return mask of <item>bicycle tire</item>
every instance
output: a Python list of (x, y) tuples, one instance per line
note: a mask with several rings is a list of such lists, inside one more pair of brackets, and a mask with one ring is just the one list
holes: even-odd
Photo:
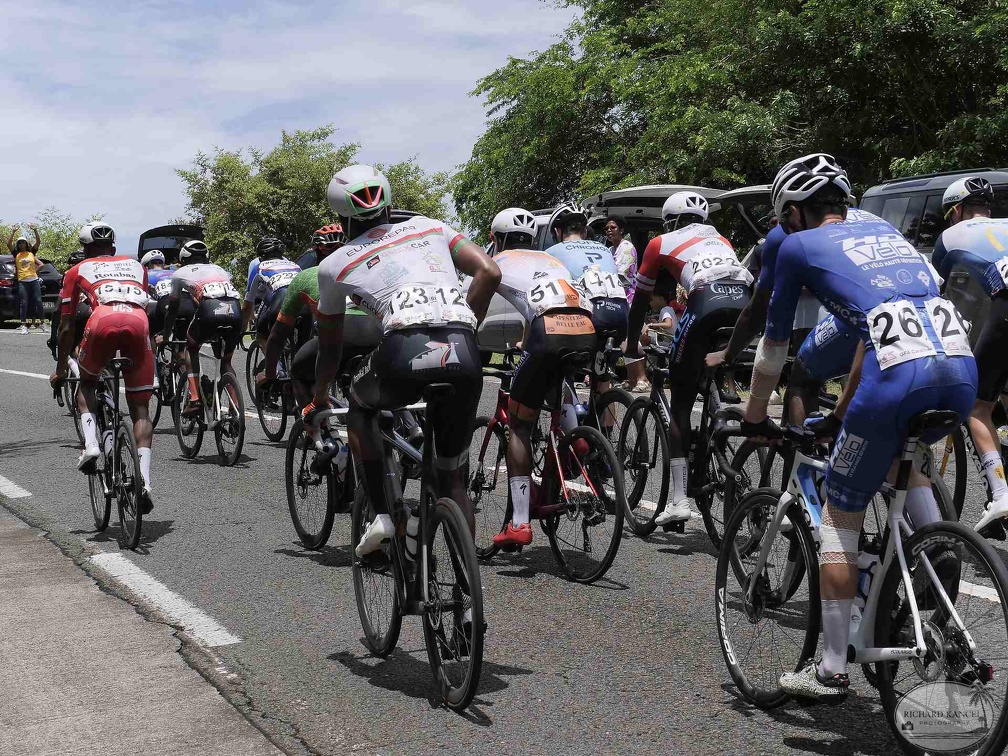
[[(957, 555), (958, 575), (942, 582), (954, 606), (959, 598), (974, 596), (989, 589), (985, 586), (976, 586), (973, 581), (979, 576), (990, 580), (997, 596), (977, 599), (983, 602), (984, 613), (998, 623), (997, 637), (966, 628), (977, 647), (971, 652), (974, 659), (987, 657), (983, 649), (1003, 649), (1008, 643), (1008, 571), (998, 552), (983, 538), (962, 523), (942, 521), (930, 524), (916, 531), (903, 543), (907, 566), (912, 582), (915, 570), (921, 563), (921, 555), (942, 547)], [(910, 612), (902, 608), (908, 603), (899, 598), (898, 592), (903, 586), (901, 569), (895, 559), (886, 574), (875, 578), (885, 580), (879, 594), (876, 610), (875, 645), (901, 639), (906, 633), (900, 630)], [(964, 663), (963, 655), (953, 651), (966, 644), (965, 639), (957, 639), (953, 633), (940, 633), (948, 619), (947, 612), (933, 593), (929, 595), (925, 586), (918, 599), (922, 623), (938, 632), (943, 651), (936, 661), (943, 664), (938, 676), (962, 678), (967, 668), (953, 671), (950, 665)], [(904, 753), (918, 755), (930, 752), (907, 741), (895, 716), (899, 697), (894, 688), (894, 675), (905, 665), (915, 666), (910, 662), (880, 662), (875, 665), (875, 675), (887, 723)], [(957, 753), (1000, 754), (1008, 743), (1008, 688), (1002, 685), (1000, 714), (979, 748), (977, 743), (966, 746)], [(956, 540), (969, 547), (979, 569), (967, 569), (964, 577), (965, 547), (957, 551), (949, 544)], [(960, 617), (969, 617), (968, 608), (960, 605), (955, 608)], [(940, 616), (937, 624), (929, 610)], [(989, 682), (1006, 682), (997, 676)], [(971, 585), (970, 590), (960, 590), (963, 585)], [(990, 606), (1000, 606), (1000, 614)], [(907, 644), (912, 642), (912, 629)], [(933, 585), (928, 577), (926, 585)]]
[[(152, 428), (156, 428), (159, 422), (162, 412), (162, 398), (159, 389), (153, 389), (149, 404), (149, 414), (152, 426)], [(154, 407), (154, 409), (150, 411), (150, 407)]]
[[(218, 401), (221, 408), (229, 406), (229, 411), (227, 416), (222, 415), (214, 429), (214, 433), (220, 464), (229, 467), (234, 465), (240, 459), (245, 437), (246, 427), (246, 422), (243, 397), (237, 381), (231, 373), (223, 373), (218, 382)], [(225, 438), (233, 439), (233, 448), (229, 450), (225, 446)]]
[[(752, 626), (768, 614), (764, 598), (774, 592), (768, 578), (766, 588), (759, 589), (752, 604), (746, 605), (745, 594), (752, 578), (743, 560), (757, 556), (766, 533), (766, 527), (775, 511), (781, 492), (774, 489), (760, 487), (744, 496), (728, 523), (718, 556), (716, 571), (714, 610), (721, 652), (730, 675), (741, 694), (754, 705), (766, 709), (782, 705), (790, 697), (779, 687), (779, 674), (786, 670), (781, 666), (758, 677), (744, 668), (736, 649), (746, 648), (748, 654), (765, 630), (759, 629), (747, 648), (745, 641), (736, 644), (730, 633), (744, 620)], [(816, 652), (821, 622), (817, 554), (811, 531), (795, 509), (801, 505), (793, 501), (789, 514), (794, 525), (789, 534), (776, 533), (791, 544), (796, 542), (805, 563), (813, 566), (805, 572), (809, 598), (795, 603), (787, 619), (793, 622), (805, 621), (804, 634), (793, 671), (797, 671)], [(741, 605), (742, 616), (735, 624), (728, 621), (729, 610), (736, 604)], [(729, 579), (738, 583), (738, 591), (729, 592)], [(770, 612), (781, 611), (779, 603), (769, 608)], [(785, 641), (790, 638), (782, 631)], [(774, 635), (772, 626), (769, 635)]]
[(261, 427), (268, 440), (275, 443), (282, 441), (285, 436), (288, 416), (293, 414), (288, 396), (289, 396), (284, 384), (278, 383), (270, 392), (270, 397), (279, 399), (279, 410), (275, 411), (266, 406), (265, 397), (262, 391), (256, 393), (254, 402)]
[(111, 509), (111, 496), (106, 496), (105, 489), (108, 480), (106, 471), (99, 471), (88, 476), (89, 482), (89, 493), (96, 532), (103, 532), (107, 527), (110, 519)]
[(71, 406), (71, 413), (76, 433), (80, 444), (83, 448), (85, 442), (81, 418), (81, 415), (76, 403), (76, 397)]
[[(972, 466), (968, 458), (964, 435), (967, 431), (963, 424), (955, 429), (944, 439), (932, 445), (936, 476), (942, 480), (950, 493), (953, 507), (955, 520), (961, 521), (964, 508), (968, 482), (969, 470)], [(955, 475), (950, 475), (950, 463)]]
[[(470, 452), (470, 476), (467, 487), (472, 505), (476, 525), (475, 542), (477, 557), (483, 560), (490, 559), (500, 550), (493, 540), (493, 536), (503, 531), (508, 521), (509, 484), (506, 464), (507, 432), (501, 425), (495, 425), (493, 430), (489, 430), (490, 417), (481, 415), (475, 421), (472, 440), (476, 453)], [(482, 446), (485, 439), (487, 443), (485, 451)], [(492, 436), (486, 440), (487, 432)]]
[[(625, 524), (636, 537), (643, 538), (649, 536), (657, 527), (655, 519), (666, 508), (671, 477), (668, 442), (657, 406), (649, 397), (639, 397), (632, 402), (623, 419), (618, 438), (618, 458), (623, 470), (625, 491), (626, 511)], [(657, 493), (653, 493), (645, 500), (645, 495), (648, 491), (648, 482), (657, 481)], [(653, 432), (649, 431), (649, 417), (653, 425)]]
[[(626, 390), (618, 387), (612, 387), (594, 398), (594, 410), (591, 416), (593, 426), (599, 429), (615, 449), (624, 418), (635, 397)], [(612, 425), (607, 426), (607, 412), (612, 412)]]
[[(293, 423), (288, 440), (285, 457), (285, 482), (287, 501), (293, 526), (302, 544), (309, 550), (320, 550), (327, 542), (331, 534), (336, 508), (336, 481), (331, 469), (315, 483), (309, 483), (314, 477), (307, 468), (315, 456), (314, 445), (304, 432), (304, 424), (300, 419)], [(321, 518), (310, 518), (298, 503), (308, 498), (308, 492), (321, 486), (325, 486), (325, 507)], [(347, 471), (353, 467), (348, 459)], [(319, 524), (312, 524), (313, 520)]]
[(115, 442), (115, 487), (121, 531), (120, 542), (126, 549), (135, 550), (140, 541), (143, 515), (139, 504), (143, 488), (143, 480), (131, 423), (124, 421), (119, 425)]
[[(187, 403), (189, 398), (188, 379), (186, 375), (180, 374), (176, 382), (175, 399), (172, 406), (174, 425), (177, 440), (183, 457), (190, 459), (195, 457), (199, 453), (205, 431), (202, 417), (182, 417), (182, 410)], [(193, 440), (188, 440), (191, 435)]]
[(248, 390), (248, 394), (256, 403), (257, 399), (255, 381), (256, 370), (259, 366), (258, 363), (262, 361), (262, 352), (257, 340), (255, 339), (247, 351), (245, 371), (246, 382), (246, 386)]
[[(697, 509), (700, 513), (707, 533), (716, 553), (720, 548), (726, 523), (729, 517), (726, 507), (725, 487), (727, 478), (720, 469), (717, 459), (711, 448), (704, 451), (706, 458), (706, 469), (704, 473), (704, 486), (695, 498)], [(717, 387), (711, 383), (703, 411), (709, 415), (708, 433), (712, 429), (715, 421), (714, 414), (710, 406), (717, 393)], [(736, 452), (732, 441), (723, 438), (719, 449), (726, 459), (732, 459)], [(691, 467), (689, 474), (691, 483), (696, 480), (699, 471)], [(703, 444), (716, 443), (709, 437), (704, 439), (697, 438), (697, 442)], [(715, 488), (707, 488), (708, 484)]]
[[(462, 711), (467, 707), (477, 692), (482, 666), (485, 627), (481, 578), (474, 543), (464, 516), (456, 503), (449, 498), (440, 498), (432, 507), (428, 516), (424, 547), (428, 552), (428, 584), (431, 590), (438, 589), (423, 616), (424, 639), (431, 670), (443, 701), (451, 710)], [(456, 684), (446, 670), (446, 662), (453, 662), (468, 657)], [(452, 566), (455, 579), (447, 596), (442, 591), (445, 561)], [(435, 554), (436, 535), (444, 526), (446, 555)], [(459, 628), (460, 610), (468, 604), (469, 616), (469, 635)], [(450, 635), (443, 614), (447, 606), (452, 619)], [(440, 610), (435, 618), (432, 608)], [(459, 570), (465, 573), (460, 579)]]
[[(384, 658), (394, 650), (400, 634), (403, 608), (400, 603), (400, 596), (404, 594), (404, 580), (398, 555), (392, 551), (398, 547), (395, 541), (387, 542), (377, 551), (362, 558), (356, 556), (355, 549), (366, 527), (374, 518), (375, 514), (362, 486), (358, 486), (352, 511), (350, 551), (352, 555), (354, 592), (364, 637), (363, 642), (373, 655)], [(384, 593), (383, 607), (369, 597), (366, 584), (373, 580), (381, 585), (377, 590)]]
[[(563, 511), (546, 519), (544, 526), (555, 558), (568, 579), (581, 583), (593, 583), (607, 572), (615, 558), (622, 537), (626, 508), (622, 468), (610, 444), (598, 430), (587, 426), (577, 426), (561, 438), (557, 450), (559, 458), (569, 460), (564, 484), (555, 486), (557, 502), (566, 504)], [(583, 564), (582, 554), (594, 554), (596, 550), (588, 541), (586, 514), (595, 521), (589, 525), (594, 528), (612, 519), (613, 526), (609, 531), (601, 559), (593, 563)], [(573, 504), (568, 494), (581, 488), (581, 493), (594, 493), (599, 500), (586, 507), (578, 502)], [(561, 529), (564, 524), (576, 522), (581, 524), (582, 540), (590, 548), (579, 547), (573, 537), (567, 537), (568, 529)], [(556, 462), (551, 460), (549, 467), (544, 475), (561, 475), (564, 471), (556, 470)], [(579, 441), (584, 441), (588, 450), (575, 451)], [(585, 479), (590, 485), (578, 484), (577, 479)], [(611, 488), (605, 485), (607, 477), (612, 479)]]
[[(730, 461), (731, 467), (741, 475), (741, 481), (729, 476), (725, 476), (725, 521), (730, 520), (735, 507), (749, 491), (762, 487), (776, 488), (785, 482), (770, 482), (769, 477), (768, 461), (771, 468), (773, 461), (771, 456), (774, 452), (765, 445), (745, 438), (735, 451)], [(755, 468), (746, 466), (753, 454), (756, 455)]]

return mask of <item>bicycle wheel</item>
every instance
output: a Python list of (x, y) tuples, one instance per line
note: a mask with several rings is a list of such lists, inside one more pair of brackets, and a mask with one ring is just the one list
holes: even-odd
[(278, 442), (284, 439), (288, 416), (293, 414), (289, 382), (275, 382), (267, 392), (260, 391), (254, 400), (259, 420), (264, 433), (271, 442)]
[(76, 434), (82, 447), (85, 444), (80, 411), (77, 406), (75, 396), (76, 392), (72, 392), (73, 402), (70, 407)]
[(628, 391), (614, 386), (595, 398), (595, 411), (592, 421), (593, 426), (599, 429), (614, 448), (616, 448), (623, 421), (634, 398)]
[(244, 403), (237, 381), (231, 373), (224, 373), (220, 378), (218, 384), (218, 399), (220, 410), (220, 417), (214, 429), (214, 434), (220, 462), (224, 466), (233, 466), (240, 457), (244, 442), (246, 426), (245, 420)]
[(490, 417), (482, 416), (475, 420), (470, 457), (470, 477), (468, 489), (473, 508), (476, 524), (475, 543), (477, 556), (481, 559), (488, 559), (498, 552), (498, 548), (493, 542), (493, 536), (501, 532), (506, 525), (509, 493), (506, 462), (507, 432), (500, 424), (489, 430)]
[(149, 405), (149, 411), (152, 427), (156, 429), (162, 412), (162, 398), (159, 389), (153, 389)]
[(115, 467), (114, 471), (115, 487), (121, 531), (120, 542), (124, 548), (135, 549), (139, 543), (142, 526), (142, 514), (139, 504), (143, 487), (143, 480), (141, 475), (138, 456), (132, 428), (129, 422), (123, 422), (119, 426), (115, 442)]
[(610, 444), (597, 429), (578, 425), (561, 439), (557, 452), (566, 470), (557, 471), (555, 460), (548, 462), (546, 475), (563, 474), (563, 482), (555, 486), (557, 503), (563, 507), (560, 512), (547, 518), (543, 528), (546, 532), (555, 557), (568, 578), (576, 582), (591, 583), (603, 576), (612, 564), (621, 541), (626, 508), (622, 469)]
[[(725, 509), (725, 493), (726, 477), (720, 468), (713, 447), (705, 450), (706, 466), (703, 484), (697, 487), (696, 500), (697, 508), (702, 517), (706, 531), (716, 551), (720, 549), (726, 521), (730, 516), (730, 511), (734, 505), (734, 501)], [(710, 437), (697, 440), (699, 444), (719, 444), (720, 450), (726, 459), (730, 460), (734, 458), (738, 444), (737, 440), (727, 439), (719, 440)], [(704, 405), (704, 412), (710, 415), (709, 422), (713, 425), (715, 409), (711, 406), (715, 399), (717, 389), (711, 385), (710, 392)], [(690, 469), (691, 481), (699, 472), (695, 469)], [(696, 484), (691, 482), (691, 488)]]
[[(373, 654), (384, 658), (395, 648), (401, 628), (402, 610), (400, 603), (400, 590), (404, 583), (399, 557), (394, 551), (397, 547), (394, 541), (389, 541), (373, 552), (362, 558), (353, 553), (353, 579), (355, 596), (364, 636), (364, 643)], [(375, 517), (375, 512), (361, 485), (357, 490), (352, 511), (351, 534), (351, 552), (355, 549), (367, 526)]]
[(264, 363), (263, 354), (257, 340), (253, 342), (247, 351), (245, 374), (248, 394), (253, 400), (253, 403), (257, 401), (255, 382), (255, 375), (263, 369)]
[[(786, 532), (776, 531), (763, 571), (757, 576), (754, 571), (781, 495), (779, 491), (763, 488), (752, 491), (741, 500), (726, 528), (716, 570), (715, 610), (721, 650), (732, 679), (743, 696), (757, 707), (770, 708), (783, 704), (789, 697), (778, 685), (782, 672), (798, 670), (816, 652), (821, 616), (816, 548), (811, 533), (799, 511), (801, 504), (793, 502), (788, 514), (794, 526)], [(805, 570), (805, 581), (783, 602), (779, 577), (796, 557), (811, 567)], [(750, 585), (755, 585), (752, 598), (748, 597)]]
[[(322, 548), (328, 540), (333, 526), (336, 506), (336, 481), (330, 465), (324, 474), (314, 474), (310, 468), (316, 456), (315, 444), (306, 433), (302, 420), (296, 420), (292, 427), (286, 450), (285, 461), (285, 477), (287, 501), (293, 525), (298, 536), (305, 548), (315, 550)], [(348, 459), (347, 471), (353, 466)]]
[(204, 432), (202, 416), (183, 416), (182, 413), (190, 402), (187, 376), (183, 374), (178, 377), (176, 384), (175, 399), (172, 405), (173, 417), (177, 440), (184, 458), (192, 458), (197, 455), (202, 443)]
[[(970, 463), (967, 456), (965, 438), (966, 430), (964, 426), (959, 426), (948, 436), (932, 445), (932, 454), (935, 466), (935, 471), (944, 482), (951, 495), (955, 518), (961, 522), (965, 501)], [(969, 510), (975, 510), (975, 515), (969, 525), (975, 525), (981, 517), (983, 502), (977, 507), (970, 507)]]
[[(106, 488), (111, 491), (111, 486), (107, 486), (108, 480), (108, 473), (103, 470), (88, 476), (90, 497), (96, 532), (102, 532), (107, 528), (111, 512), (111, 495), (106, 496)], [(110, 467), (107, 459), (105, 467)]]
[(431, 669), (443, 700), (450, 709), (461, 711), (467, 707), (477, 691), (481, 672), (485, 629), (481, 580), (474, 544), (465, 519), (456, 503), (449, 498), (440, 498), (429, 513), (424, 547), (428, 550), (428, 586), (430, 602), (423, 616), (424, 639)]
[(627, 505), (625, 523), (635, 535), (642, 538), (651, 534), (656, 528), (655, 519), (664, 509), (667, 503), (670, 480), (670, 457), (667, 438), (656, 406), (650, 398), (640, 397), (632, 402), (622, 422), (618, 439), (618, 457), (624, 472), (625, 498)]
[(782, 468), (780, 455), (773, 449), (749, 439), (744, 439), (730, 459), (731, 467), (740, 475), (739, 479), (726, 475), (724, 484), (725, 520), (730, 519), (735, 509), (747, 493), (755, 488), (784, 486), (785, 481), (781, 481), (782, 471), (774, 477), (774, 466)]
[[(918, 606), (927, 652), (921, 660), (876, 663), (875, 667), (879, 691), (886, 718), (901, 748), (907, 753), (1001, 754), (1008, 740), (1008, 677), (1001, 673), (1008, 662), (1008, 572), (998, 552), (970, 528), (955, 522), (938, 522), (919, 529), (904, 544), (906, 563)], [(875, 645), (912, 646), (915, 640), (911, 611), (898, 562), (884, 576), (876, 610)], [(937, 732), (932, 724), (914, 718), (929, 711), (952, 712), (970, 725), (950, 733)], [(941, 594), (945, 594), (956, 611), (950, 612)], [(928, 563), (939, 579), (935, 584), (928, 571)]]

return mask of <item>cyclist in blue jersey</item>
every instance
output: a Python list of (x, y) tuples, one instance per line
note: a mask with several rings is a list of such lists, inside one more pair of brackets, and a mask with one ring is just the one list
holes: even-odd
[(992, 301), (990, 311), (974, 349), (978, 375), (978, 397), (969, 420), (971, 433), (981, 460), (992, 500), (975, 528), (983, 535), (997, 535), (1008, 515), (1008, 490), (998, 436), (992, 418), (993, 409), (1008, 380), (1008, 361), (1004, 357), (1008, 344), (1008, 220), (990, 218), (994, 193), (991, 184), (980, 177), (964, 177), (950, 185), (943, 196), (943, 211), (950, 224), (935, 243), (932, 261), (946, 279), (956, 266), (969, 272), (982, 286)]
[(243, 329), (247, 329), (254, 313), (256, 334), (261, 348), (264, 352), (270, 331), (277, 318), (283, 301), (286, 288), (297, 274), (301, 271), (300, 267), (284, 256), (285, 247), (280, 240), (272, 237), (265, 237), (256, 245), (256, 257), (250, 265), (245, 299), (242, 307)]
[[(846, 224), (850, 183), (844, 170), (830, 156), (819, 153), (789, 162), (776, 176), (771, 194), (778, 217), (803, 229), (788, 235), (778, 250), (766, 332), (758, 346), (743, 429), (745, 435), (771, 437), (780, 433), (767, 419), (767, 403), (786, 359), (795, 310), (803, 287), (807, 287), (839, 320), (857, 331), (860, 342), (852, 375), (855, 388), (827, 469), (821, 535), (820, 578), (824, 654), (797, 672), (781, 675), (780, 686), (791, 695), (819, 700), (840, 700), (848, 694), (847, 651), (852, 605), (857, 586), (858, 543), (866, 506), (882, 484), (904, 441), (910, 419), (925, 410), (951, 410), (966, 415), (976, 399), (976, 369), (962, 320), (954, 305), (939, 296), (937, 283), (919, 252), (885, 221)], [(917, 528), (940, 517), (929, 479), (915, 470), (906, 497), (906, 511)], [(923, 437), (925, 444), (939, 439)]]

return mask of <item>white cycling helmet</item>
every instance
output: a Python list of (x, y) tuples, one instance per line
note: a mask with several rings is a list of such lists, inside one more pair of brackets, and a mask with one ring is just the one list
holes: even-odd
[(825, 153), (812, 153), (789, 162), (779, 170), (772, 184), (771, 195), (775, 213), (779, 218), (783, 217), (784, 208), (789, 203), (801, 203), (826, 186), (832, 184), (841, 190), (846, 201), (851, 195), (851, 183), (845, 171), (832, 156)]
[(154, 263), (165, 264), (165, 255), (159, 250), (151, 250), (144, 254), (140, 261), (145, 268)]
[(350, 219), (371, 219), (391, 206), (391, 189), (388, 179), (380, 172), (372, 166), (357, 164), (343, 169), (335, 173), (328, 186), (327, 195), (331, 209), (340, 216)]
[(92, 243), (106, 241), (115, 243), (115, 233), (111, 226), (98, 220), (84, 225), (79, 231), (79, 240), (82, 245), (86, 246)]
[(209, 261), (209, 252), (205, 242), (198, 240), (189, 240), (180, 249), (178, 257), (180, 263), (184, 265), (196, 261)]
[(699, 220), (694, 222), (705, 222), (709, 215), (709, 206), (707, 200), (697, 192), (689, 191), (682, 191), (671, 195), (664, 203), (662, 209), (662, 218), (667, 227), (671, 223), (678, 224), (678, 217), (684, 215), (693, 216)]
[(965, 177), (955, 181), (945, 190), (942, 201), (942, 206), (946, 216), (957, 205), (967, 200), (973, 202), (981, 204), (990, 204), (993, 200), (994, 193), (993, 188), (987, 180), (980, 177)]
[(492, 234), (526, 233), (534, 237), (536, 233), (535, 217), (528, 211), (521, 208), (513, 207), (501, 211), (495, 216), (491, 224), (491, 230)]

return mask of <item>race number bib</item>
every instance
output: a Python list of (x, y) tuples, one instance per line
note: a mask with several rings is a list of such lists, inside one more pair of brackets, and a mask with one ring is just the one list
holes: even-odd
[(274, 292), (288, 286), (297, 274), (297, 271), (283, 271), (270, 276), (267, 280), (270, 289)]
[(172, 286), (172, 282), (170, 278), (166, 278), (157, 282), (154, 288), (155, 297), (160, 298), (169, 295), (171, 292)]
[(556, 279), (533, 285), (528, 291), (526, 297), (532, 311), (531, 320), (551, 309), (582, 307), (580, 295), (568, 281), (561, 279)]
[(972, 354), (968, 338), (968, 330), (965, 321), (953, 303), (945, 299), (937, 297), (926, 301), (925, 305), (930, 319), (944, 351), (949, 356), (966, 356)]
[(1008, 256), (1004, 256), (995, 262), (996, 267), (1004, 282), (1008, 287)]
[(914, 305), (906, 301), (893, 301), (880, 304), (867, 313), (867, 322), (879, 365), (884, 370), (905, 362), (929, 356), (936, 356), (937, 352), (928, 337)]
[(216, 281), (203, 284), (201, 291), (201, 297), (209, 299), (232, 298), (239, 298), (239, 293), (230, 281)]
[(115, 282), (101, 283), (94, 291), (98, 303), (102, 305), (117, 303), (125, 303), (145, 307), (149, 300), (148, 294), (139, 283)]
[(687, 260), (684, 269), (684, 286), (690, 292), (698, 286), (714, 281), (727, 278), (743, 280), (751, 284), (751, 275), (742, 267), (733, 251), (724, 245), (719, 245), (709, 250), (702, 250)]
[(383, 320), (383, 326), (385, 331), (420, 325), (460, 322), (472, 327), (476, 327), (476, 320), (460, 289), (454, 286), (418, 285), (397, 288), (389, 298)]
[(601, 271), (596, 265), (585, 271), (579, 281), (579, 285), (588, 299), (603, 298), (613, 298), (626, 299), (625, 291), (619, 281), (618, 274)]

